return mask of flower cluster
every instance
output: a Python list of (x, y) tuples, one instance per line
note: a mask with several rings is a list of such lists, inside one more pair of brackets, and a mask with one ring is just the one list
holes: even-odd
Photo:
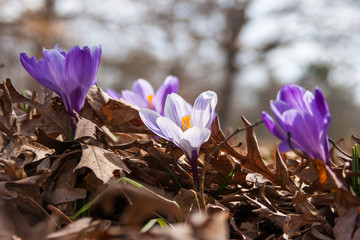
[(164, 106), (166, 99), (167, 95), (173, 93), (177, 93), (179, 86), (178, 78), (173, 76), (168, 76), (163, 83), (155, 93), (153, 88), (148, 81), (143, 79), (139, 79), (135, 81), (132, 87), (132, 91), (128, 90), (122, 90), (121, 95), (112, 89), (108, 89), (107, 92), (112, 98), (117, 99), (122, 98), (126, 101), (141, 108), (148, 108), (153, 110), (157, 112), (162, 115), (164, 115)]
[(270, 105), (272, 111), (280, 127), (280, 129), (272, 117), (268, 113), (264, 112), (262, 114), (263, 119), (268, 129), (277, 137), (282, 140), (279, 146), (279, 151), (286, 152), (292, 150), (299, 150), (306, 154), (313, 159), (317, 159), (321, 160), (330, 166), (330, 156), (328, 138), (328, 129), (331, 117), (326, 101), (320, 89), (315, 89), (315, 96), (310, 92), (297, 85), (286, 85), (281, 88), (275, 101), (271, 101)]
[[(122, 98), (126, 101), (139, 107), (139, 113), (142, 120), (147, 127), (158, 136), (171, 142), (183, 150), (191, 165), (195, 189), (199, 188), (197, 163), (202, 144), (209, 140), (211, 133), (211, 125), (216, 114), (215, 109), (217, 102), (217, 94), (211, 91), (202, 92), (192, 106), (177, 94), (179, 86), (179, 80), (173, 76), (168, 76), (156, 92), (148, 81), (140, 79), (133, 83), (132, 90), (123, 90), (120, 94), (110, 88), (107, 92), (114, 99)], [(261, 114), (267, 128), (277, 137), (281, 140), (279, 150), (283, 152), (294, 150), (300, 151), (310, 158), (321, 160), (330, 166), (330, 156), (328, 138), (328, 129), (331, 117), (326, 101), (320, 89), (315, 89), (315, 95), (299, 86), (290, 84), (283, 86), (279, 92), (276, 100), (270, 103), (271, 109), (275, 117), (275, 121), (266, 111)], [(101, 46), (89, 48), (75, 46), (69, 52), (65, 52), (57, 45), (54, 49), (43, 49), (44, 58), (36, 61), (35, 57), (29, 58), (26, 53), (20, 53), (20, 61), (29, 74), (41, 84), (60, 95), (67, 111), (70, 116), (75, 116), (74, 111), (80, 113), (87, 95), (92, 85), (96, 84), (101, 57)]]
[(156, 134), (159, 136), (172, 142), (181, 149), (182, 149), (189, 160), (192, 168), (195, 189), (198, 189), (198, 178), (197, 161), (201, 145), (209, 139), (211, 134), (210, 128), (215, 114), (215, 109), (217, 102), (217, 94), (211, 91), (206, 91), (197, 98), (192, 109), (189, 105), (182, 97), (174, 93), (168, 95), (166, 101), (164, 109), (164, 117), (152, 110), (145, 108), (141, 108), (139, 112), (141, 118), (146, 126)]
[(55, 47), (57, 48), (48, 50), (44, 48), (43, 53), (44, 59), (40, 59), (36, 61), (35, 57), (29, 58), (26, 53), (20, 53), (20, 60), (23, 66), (33, 78), (46, 87), (57, 93), (62, 98), (65, 107), (69, 115), (73, 116), (74, 115), (73, 111), (80, 112), (84, 104), (85, 99), (92, 85), (96, 84), (97, 80), (97, 74), (101, 58), (101, 46), (92, 48), (86, 47), (81, 48), (77, 46), (73, 47), (70, 51), (66, 53), (58, 46)]

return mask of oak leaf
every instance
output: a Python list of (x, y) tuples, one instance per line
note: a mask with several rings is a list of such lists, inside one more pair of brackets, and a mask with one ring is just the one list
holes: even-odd
[(82, 155), (79, 163), (74, 169), (74, 171), (83, 167), (87, 167), (93, 171), (97, 177), (105, 183), (107, 183), (113, 175), (114, 170), (120, 170), (121, 172), (126, 171), (124, 172), (130, 173), (130, 171), (123, 161), (122, 162), (121, 158), (114, 153), (97, 146), (86, 144), (81, 143)]

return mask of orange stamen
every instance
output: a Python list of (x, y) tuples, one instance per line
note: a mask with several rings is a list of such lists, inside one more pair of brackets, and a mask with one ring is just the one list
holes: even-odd
[(147, 97), (149, 104), (149, 108), (152, 109), (153, 109), (153, 107), (152, 100), (154, 96), (151, 94), (147, 96)]
[[(190, 121), (190, 116), (186, 116), (181, 119), (182, 127), (183, 131), (187, 130), (187, 129), (191, 128)], [(186, 130), (185, 128), (186, 126)]]

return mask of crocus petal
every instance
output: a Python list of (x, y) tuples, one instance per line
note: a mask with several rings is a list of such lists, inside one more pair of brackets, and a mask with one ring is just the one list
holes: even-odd
[(179, 81), (177, 77), (173, 76), (169, 75), (171, 76), (167, 76), (164, 82), (164, 84), (169, 84), (171, 86), (172, 90), (170, 90), (174, 93), (177, 93), (179, 88)]
[(292, 108), (289, 104), (280, 100), (270, 101), (270, 102), (270, 107), (272, 111), (275, 116), (277, 121), (285, 133), (289, 132), (290, 130), (288, 129), (286, 124), (284, 124), (284, 113), (289, 110), (294, 108)]
[(49, 74), (61, 92), (66, 92), (64, 87), (64, 77), (65, 61), (65, 57), (58, 52), (58, 51), (53, 49), (47, 50), (48, 49), (43, 49), (44, 60), (48, 70)]
[(182, 123), (181, 119), (185, 117), (186, 116), (190, 116), (190, 112), (188, 107), (188, 103), (181, 97), (177, 94), (173, 93), (168, 95), (167, 94), (167, 98), (164, 109), (164, 114), (167, 118), (171, 119), (175, 124), (181, 128), (182, 128)]
[(161, 115), (154, 111), (147, 108), (143, 108), (139, 109), (139, 114), (141, 119), (148, 128), (157, 135), (165, 139), (170, 140), (167, 135), (164, 134), (161, 130), (157, 122), (158, 118), (162, 117), (161, 116)]
[(317, 108), (319, 112), (322, 116), (325, 116), (329, 114), (329, 109), (327, 103), (321, 90), (317, 88), (315, 90), (315, 100), (317, 107)]
[(39, 59), (37, 63), (35, 57), (31, 57), (30, 59), (26, 53), (21, 53), (20, 56), (20, 61), (23, 66), (28, 73), (36, 80), (41, 84), (46, 87), (58, 93), (58, 88), (55, 84), (50, 75), (47, 69), (47, 67), (43, 59)]
[(305, 152), (311, 157), (316, 159), (324, 160), (325, 156), (321, 152), (321, 143), (319, 143), (318, 134), (320, 133), (316, 133), (316, 127), (313, 119), (311, 115), (307, 112), (302, 112), (300, 113), (296, 110), (289, 110), (285, 115), (285, 119), (286, 123), (291, 129), (291, 138), (303, 149), (299, 149)]
[(169, 84), (162, 84), (158, 90), (157, 91), (154, 97), (152, 102), (155, 110), (158, 112), (162, 115), (163, 115), (164, 111), (164, 106), (166, 101), (167, 95), (173, 93), (172, 89), (173, 90), (171, 85)]
[(305, 94), (305, 89), (297, 85), (287, 84), (289, 85), (284, 85), (281, 89), (278, 94), (278, 98), (277, 99), (285, 102), (289, 104), (293, 107), (299, 109), (304, 109), (303, 98), (304, 92)]
[(287, 137), (279, 128), (276, 124), (274, 120), (267, 112), (263, 111), (262, 114), (262, 118), (265, 124), (271, 133), (273, 134), (280, 139), (286, 141)]
[[(280, 152), (287, 152), (293, 150), (290, 146), (288, 141), (286, 140), (282, 141), (279, 145), (278, 148)], [(293, 146), (294, 149), (298, 150), (298, 149)]]
[(106, 91), (109, 96), (114, 99), (116, 99), (116, 100), (121, 98), (121, 97), (120, 93), (119, 93), (116, 91), (112, 89), (107, 89)]
[(180, 139), (183, 134), (183, 132), (174, 122), (169, 119), (165, 117), (160, 117), (157, 119), (157, 123), (164, 137), (162, 137), (172, 142), (179, 147), (181, 147)]
[(192, 118), (191, 120), (194, 126), (201, 126), (210, 129), (214, 116), (216, 104), (217, 104), (217, 96), (215, 92), (211, 91), (206, 91), (199, 95), (200, 96), (196, 99), (193, 107), (191, 116)]
[[(132, 87), (132, 92), (144, 100), (140, 102), (143, 105), (138, 105), (140, 107), (145, 107), (143, 101), (147, 103), (146, 107), (156, 111), (164, 117), (164, 107), (166, 100), (168, 94), (175, 93), (178, 91), (179, 84), (177, 78), (173, 76), (168, 76), (163, 83), (159, 88), (155, 94), (153, 88), (149, 82), (143, 79), (139, 79), (135, 81)], [(137, 101), (132, 101), (133, 104), (137, 106)]]
[(60, 44), (56, 44), (55, 47), (56, 50), (65, 57), (66, 56), (66, 52), (64, 51), (63, 50), (59, 45)]
[(142, 79), (137, 79), (139, 80), (135, 81), (132, 87), (132, 91), (140, 96), (142, 96), (143, 99), (148, 99), (146, 98), (150, 95), (154, 95), (154, 91), (153, 88), (150, 83), (146, 80)]
[(202, 144), (206, 142), (210, 138), (211, 132), (209, 129), (200, 126), (196, 126), (187, 130), (182, 134), (180, 142), (181, 146), (179, 147), (186, 153), (188, 157), (191, 157), (191, 153), (196, 149), (197, 155), (199, 155), (199, 151)]
[(312, 114), (313, 114), (312, 109), (312, 104), (314, 101), (314, 97), (312, 93), (313, 92), (307, 91), (306, 90), (303, 96), (303, 106), (304, 108), (300, 110), (302, 111), (306, 111)]
[(77, 85), (82, 85), (91, 86), (93, 82), (97, 72), (93, 70), (93, 63), (90, 50), (87, 46), (81, 49), (77, 46), (71, 49), (67, 54), (65, 60), (65, 80), (66, 86), (69, 91), (73, 88), (77, 88), (76, 84)]
[[(287, 152), (293, 150), (298, 150), (303, 151), (303, 149), (291, 138), (292, 139), (288, 139), (284, 140), (279, 144), (278, 149), (282, 152)], [(290, 143), (291, 145), (291, 146), (289, 145)]]
[(322, 143), (324, 154), (325, 152), (325, 163), (329, 165), (330, 167), (330, 148), (328, 139), (328, 135), (327, 135), (330, 122), (331, 118), (331, 115), (329, 114), (328, 113), (325, 117), (323, 128), (320, 134), (319, 141), (321, 143)]
[[(96, 83), (96, 76), (98, 69), (99, 65), (97, 61), (98, 57), (97, 55), (100, 50), (95, 50), (99, 48), (92, 48), (92, 50), (88, 47), (81, 48), (75, 45), (66, 55), (65, 59), (64, 80), (63, 78), (64, 91), (70, 99), (71, 106), (75, 111), (80, 112), (83, 105), (86, 97), (92, 85)], [(94, 55), (91, 55), (93, 51)]]
[(168, 94), (175, 93), (177, 93), (179, 86), (178, 78), (173, 76), (168, 76), (165, 80), (163, 84), (160, 86), (155, 95), (153, 100), (153, 104), (156, 111), (160, 113), (162, 115), (164, 115), (164, 108), (166, 100)]
[(284, 112), (292, 108), (293, 107), (286, 102), (279, 100), (274, 100), (276, 101), (271, 100), (270, 103), (270, 107), (273, 113), (277, 118), (278, 119), (282, 119), (282, 116)]
[(324, 125), (324, 120), (326, 117), (326, 116), (330, 114), (329, 111), (326, 101), (322, 93), (319, 89), (316, 89), (315, 92), (315, 99), (311, 104), (311, 110), (316, 121), (317, 126), (320, 132)]
[(127, 90), (123, 90), (121, 94), (122, 98), (129, 103), (137, 106), (141, 108), (149, 108), (149, 104), (139, 95), (131, 91)]
[(48, 64), (48, 68), (52, 70), (54, 74), (62, 73), (62, 78), (59, 77), (54, 80), (59, 81), (58, 86), (63, 90), (62, 96), (65, 106), (70, 113), (72, 109), (78, 112), (80, 112), (87, 94), (92, 84), (94, 76), (91, 75), (92, 71), (92, 64), (91, 57), (90, 53), (87, 48), (83, 51), (77, 46), (69, 51), (65, 57), (64, 65), (58, 66), (52, 63), (50, 59), (54, 59), (56, 61), (60, 61), (55, 59), (59, 59), (63, 60), (63, 56), (59, 51), (51, 50), (44, 53), (44, 57)]
[(94, 46), (90, 48), (90, 51), (92, 59), (92, 75), (94, 75), (93, 81), (92, 84), (93, 85), (97, 83), (97, 77), (96, 77), (100, 64), (102, 52), (102, 46), (100, 45), (98, 46)]

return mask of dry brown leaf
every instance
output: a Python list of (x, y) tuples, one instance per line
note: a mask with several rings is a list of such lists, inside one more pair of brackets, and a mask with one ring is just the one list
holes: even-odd
[(76, 125), (76, 129), (75, 133), (74, 140), (77, 140), (84, 137), (90, 137), (96, 139), (96, 124), (89, 120), (84, 118), (80, 117), (77, 122)]
[[(84, 199), (88, 195), (94, 198), (114, 180), (125, 175), (131, 179), (140, 180), (151, 187), (159, 187), (161, 195), (174, 196), (181, 208), (181, 213), (174, 203), (148, 191), (126, 184), (119, 184), (109, 189), (91, 208), (92, 215), (103, 219), (72, 223), (47, 239), (81, 239), (86, 237), (96, 239), (155, 239), (166, 238), (171, 240), (188, 238), (192, 240), (209, 239), (227, 239), (227, 229), (231, 230), (231, 238), (258, 239), (329, 239), (335, 237), (341, 239), (360, 239), (360, 199), (347, 191), (350, 185), (338, 173), (347, 167), (338, 168), (333, 171), (321, 162), (299, 161), (296, 155), (289, 153), (281, 155), (277, 150), (270, 165), (263, 161), (253, 127), (246, 119), (242, 118), (246, 131), (247, 152), (242, 152), (239, 147), (233, 147), (231, 141), (223, 143), (226, 138), (220, 128), (217, 117), (213, 124), (211, 139), (202, 146), (200, 158), (213, 152), (219, 144), (223, 144), (219, 151), (213, 154), (213, 160), (209, 163), (205, 179), (205, 198), (209, 217), (192, 215), (200, 209), (202, 199), (198, 199), (198, 194), (192, 190), (191, 169), (181, 150), (163, 139), (154, 138), (139, 117), (138, 108), (123, 101), (112, 99), (96, 85), (92, 87), (76, 126), (75, 141), (69, 142), (58, 141), (69, 133), (69, 119), (60, 98), (52, 98), (52, 93), (46, 94), (44, 104), (40, 104), (35, 93), (28, 92), (29, 98), (23, 97), (12, 85), (8, 79), (4, 84), (0, 84), (0, 150), (0, 237), (13, 238), (13, 234), (22, 239), (29, 237), (36, 224), (42, 225), (44, 235), (55, 229), (46, 227), (49, 217), (42, 204), (54, 204), (64, 216), (74, 214), (73, 204), (78, 199)], [(175, 228), (159, 229), (155, 227), (144, 235), (127, 227), (132, 225), (138, 230), (151, 218), (157, 218), (159, 213), (173, 224)], [(221, 205), (210, 194), (215, 192), (232, 169), (240, 166), (220, 196)], [(174, 223), (180, 214), (186, 223)], [(227, 217), (214, 216), (218, 212), (227, 212)], [(173, 175), (183, 187), (179, 192)], [(34, 136), (23, 137), (32, 134), (36, 129), (37, 143)], [(203, 162), (199, 161), (199, 172), (203, 166)], [(355, 142), (360, 143), (360, 139), (353, 136)], [(63, 223), (63, 219), (59, 219), (56, 223)], [(328, 190), (335, 190), (334, 195)], [(335, 204), (336, 212), (332, 211)]]
[[(246, 129), (247, 154), (244, 155), (233, 148), (229, 143), (224, 143), (222, 150), (223, 150), (237, 159), (241, 161), (241, 167), (254, 172), (262, 175), (270, 181), (279, 185), (290, 191), (294, 191), (296, 188), (294, 184), (287, 174), (287, 170), (286, 166), (278, 155), (277, 162), (277, 168), (275, 174), (270, 171), (266, 166), (262, 158), (257, 140), (254, 132), (254, 128), (242, 115), (242, 120)], [(212, 133), (211, 137), (215, 143), (219, 144), (225, 141), (225, 137), (220, 128), (218, 120), (216, 120), (212, 125)]]
[[(207, 165), (207, 169), (205, 177), (205, 187), (209, 189), (210, 188), (212, 184), (218, 184), (217, 188), (219, 187), (224, 180), (234, 168), (235, 164), (233, 160), (231, 159), (229, 155), (222, 152), (216, 159), (212, 160), (208, 166)], [(237, 172), (240, 173), (239, 169), (241, 165), (238, 165), (238, 167)], [(234, 183), (239, 185), (239, 182)]]
[[(77, 164), (78, 160), (78, 154), (73, 154), (66, 156), (59, 156), (58, 159), (54, 160), (50, 170), (52, 174), (43, 185), (45, 189), (43, 194), (43, 198), (46, 202), (51, 204), (56, 205), (60, 203), (66, 203), (70, 202), (70, 199), (75, 199), (84, 198), (84, 191), (83, 189), (73, 195), (76, 182), (77, 175), (72, 171)], [(59, 196), (60, 192), (64, 195)]]
[(269, 209), (269, 208), (262, 204), (258, 201), (251, 198), (245, 195), (244, 195), (248, 201), (249, 201), (254, 205), (260, 208), (253, 210), (253, 212), (259, 214), (260, 219), (265, 218), (263, 219), (267, 219), (274, 223), (274, 224), (280, 228), (282, 228), (284, 224), (286, 217), (286, 215), (278, 211), (275, 211), (275, 212)]
[(9, 177), (9, 180), (18, 180), (26, 178), (27, 176), (25, 172), (23, 167), (19, 167), (16, 161), (3, 159), (0, 158), (0, 164), (3, 164), (4, 166), (4, 174)]
[(14, 136), (9, 143), (3, 150), (1, 153), (0, 157), (5, 159), (18, 158), (23, 160), (23, 162), (28, 163), (33, 161), (37, 161), (44, 158), (48, 155), (53, 153), (54, 151), (40, 144), (29, 137), (22, 137)]
[(334, 235), (337, 240), (343, 240), (354, 239), (356, 238), (352, 238), (353, 234), (354, 233), (356, 229), (360, 228), (360, 226), (356, 226), (356, 224), (359, 224), (359, 214), (356, 208), (354, 207), (347, 209), (347, 213), (343, 214), (336, 219), (336, 223), (333, 230), (334, 231)]
[(52, 204), (57, 205), (61, 203), (73, 202), (74, 201), (78, 199), (82, 199), (86, 198), (87, 192), (87, 190), (82, 188), (64, 188), (58, 187), (60, 188), (57, 188), (49, 194), (47, 200)]
[[(283, 230), (284, 234), (283, 237), (286, 239), (296, 239), (295, 237), (299, 237), (301, 233), (300, 228), (307, 225), (314, 223), (312, 222), (317, 222), (318, 220), (317, 218), (309, 215), (297, 214), (288, 214), (285, 220), (285, 222)], [(310, 228), (306, 229), (310, 231)]]
[(179, 205), (182, 212), (182, 215), (185, 216), (185, 219), (191, 215), (189, 214), (200, 210), (201, 209), (199, 205), (200, 205), (199, 200), (195, 191), (194, 190), (182, 189), (184, 188), (180, 189), (176, 196), (175, 195), (174, 199)]
[[(182, 187), (192, 188), (192, 178), (189, 172), (191, 172), (190, 165), (186, 162), (179, 163), (176, 152), (174, 157), (171, 151), (170, 153), (165, 153), (156, 147), (152, 144), (147, 144), (142, 147), (152, 158), (146, 158), (149, 167), (154, 168), (168, 172), (166, 168), (170, 169), (176, 177), (181, 183)], [(175, 190), (178, 190), (177, 186)]]
[(354, 141), (359, 144), (360, 144), (360, 138), (354, 135), (351, 136), (351, 137), (353, 140)]
[(35, 135), (37, 136), (37, 142), (51, 149), (55, 149), (56, 153), (59, 154), (63, 153), (64, 152), (74, 146), (78, 146), (79, 144), (76, 142), (64, 141), (60, 141), (53, 138), (47, 135), (45, 131), (39, 128), (35, 131)]
[(1, 199), (0, 200), (0, 239), (12, 239), (12, 236), (15, 234), (20, 237), (25, 238), (30, 229), (30, 225), (16, 207), (16, 205), (11, 203), (11, 202), (6, 201), (6, 202)]
[(244, 239), (255, 239), (257, 238), (259, 234), (258, 223), (254, 222), (242, 222), (239, 228), (240, 231), (244, 234), (246, 238)]
[(86, 167), (93, 171), (97, 177), (105, 183), (107, 183), (113, 175), (114, 170), (120, 170), (121, 172), (126, 171), (124, 172), (130, 173), (130, 171), (126, 165), (124, 164), (122, 159), (114, 153), (112, 152), (97, 146), (86, 144), (81, 143), (82, 155), (80, 161), (73, 171), (74, 171), (83, 167)]
[(211, 240), (224, 240), (228, 239), (228, 230), (226, 214), (225, 212), (220, 212), (207, 217), (198, 213), (191, 216), (189, 221), (186, 225), (182, 224), (175, 224), (174, 229), (170, 228), (155, 228), (150, 231), (150, 233), (159, 239), (163, 239), (180, 240), (184, 239), (191, 240), (198, 240), (202, 239)]
[[(11, 96), (10, 95), (9, 90), (6, 85), (5, 83), (1, 84), (0, 85), (0, 100), (1, 104), (0, 111), (0, 130), (5, 133), (9, 137), (14, 136), (12, 135), (16, 132), (16, 128), (15, 123), (16, 115), (13, 109), (13, 105)], [(11, 81), (9, 79), (5, 80), (11, 84)]]
[[(275, 176), (266, 166), (262, 158), (257, 140), (254, 132), (254, 128), (252, 126), (251, 128), (251, 123), (247, 121), (243, 116), (242, 120), (246, 129), (247, 154), (246, 156), (240, 155), (236, 156), (241, 162), (242, 167), (255, 172), (259, 173), (269, 180), (277, 183), (278, 179)], [(282, 182), (281, 180), (280, 185)]]
[[(61, 133), (69, 139), (69, 133), (70, 125), (69, 118), (63, 105), (58, 109), (53, 108), (51, 99), (52, 93), (47, 93), (45, 97), (44, 104), (40, 104), (39, 102), (27, 98), (18, 93), (8, 78), (5, 83), (0, 85), (0, 89), (2, 89), (5, 94), (3, 95), (7, 100), (10, 99), (11, 104), (22, 103), (26, 104), (33, 109), (36, 109), (36, 115), (30, 115), (24, 112), (20, 117), (20, 115), (16, 116), (16, 123), (17, 129), (16, 134), (26, 136), (32, 136), (37, 128), (42, 128), (48, 133)], [(11, 122), (11, 119), (6, 119), (5, 123)], [(9, 112), (10, 116), (14, 116), (14, 113)], [(8, 128), (8, 131), (13, 131), (14, 134), (16, 132)], [(8, 106), (6, 111), (9, 111)], [(12, 126), (13, 128), (16, 126)]]
[(335, 196), (335, 201), (334, 201), (338, 215), (341, 216), (347, 213), (348, 209), (351, 209), (355, 207), (357, 210), (359, 214), (360, 212), (360, 198), (354, 195), (343, 189), (336, 189), (334, 194)]
[(308, 195), (299, 191), (295, 193), (293, 200), (295, 204), (295, 209), (296, 207), (297, 212), (300, 212), (306, 215), (312, 216), (319, 219), (318, 220), (318, 221), (323, 222), (325, 221), (316, 209), (311, 203), (308, 198)]
[(80, 239), (76, 237), (80, 237), (83, 234), (85, 235), (86, 233), (82, 233), (90, 226), (92, 219), (90, 218), (82, 218), (78, 220), (55, 232), (51, 233), (47, 236), (47, 239), (58, 239), (56, 240), (64, 239), (62, 240), (69, 239)]
[(36, 176), (28, 177), (27, 178), (15, 181), (1, 182), (0, 185), (0, 196), (2, 197), (6, 196), (8, 197), (15, 198), (21, 195), (21, 196), (25, 197), (29, 197), (33, 199), (40, 205), (42, 204), (42, 200), (40, 192), (39, 187), (38, 187), (41, 183), (48, 175), (43, 174), (45, 175), (40, 175)]
[(30, 230), (30, 228), (41, 222), (46, 220), (48, 216), (47, 212), (42, 207), (42, 201), (39, 189), (40, 184), (46, 176), (36, 176), (14, 181), (0, 182), (0, 238), (3, 239), (1, 235), (4, 234), (16, 234), (20, 236), (24, 239), (28, 239), (27, 235)]
[(111, 131), (116, 132), (130, 132), (147, 133), (151, 133), (145, 126), (140, 119), (137, 107), (128, 103), (122, 99), (116, 100), (112, 99), (108, 94), (101, 90), (98, 86), (94, 85), (91, 88), (87, 96), (85, 105), (84, 110), (81, 115), (82, 116), (92, 121), (97, 125), (101, 127), (101, 126), (106, 125)]
[[(307, 194), (299, 192), (296, 193), (293, 199), (297, 212), (302, 214), (289, 214), (286, 219), (284, 226), (284, 232), (286, 237), (291, 238), (300, 235), (300, 228), (307, 225), (311, 226), (306, 230), (311, 230), (311, 228), (318, 225), (319, 226), (323, 225), (325, 229), (329, 226), (324, 219), (317, 210), (311, 203), (308, 198)], [(301, 231), (304, 232), (304, 230)]]
[[(212, 124), (211, 129), (211, 141), (215, 143), (213, 144), (216, 146), (222, 143), (227, 139), (221, 129), (220, 124), (218, 117), (216, 117)], [(221, 150), (233, 156), (243, 155), (243, 153), (233, 148), (229, 143), (230, 142), (225, 142), (222, 147)]]
[(276, 169), (275, 173), (276, 183), (283, 187), (283, 188), (288, 190), (288, 191), (293, 193), (298, 189), (297, 187), (291, 179), (290, 180), (288, 169), (280, 154), (278, 150), (276, 150)]
[(168, 200), (154, 193), (125, 182), (119, 182), (111, 185), (105, 190), (103, 194), (93, 205), (91, 209), (92, 214), (112, 219), (113, 220), (119, 220), (124, 224), (135, 228), (140, 229), (145, 222), (151, 218), (155, 218), (159, 215), (172, 220), (173, 221), (181, 217), (180, 209), (176, 202)]

